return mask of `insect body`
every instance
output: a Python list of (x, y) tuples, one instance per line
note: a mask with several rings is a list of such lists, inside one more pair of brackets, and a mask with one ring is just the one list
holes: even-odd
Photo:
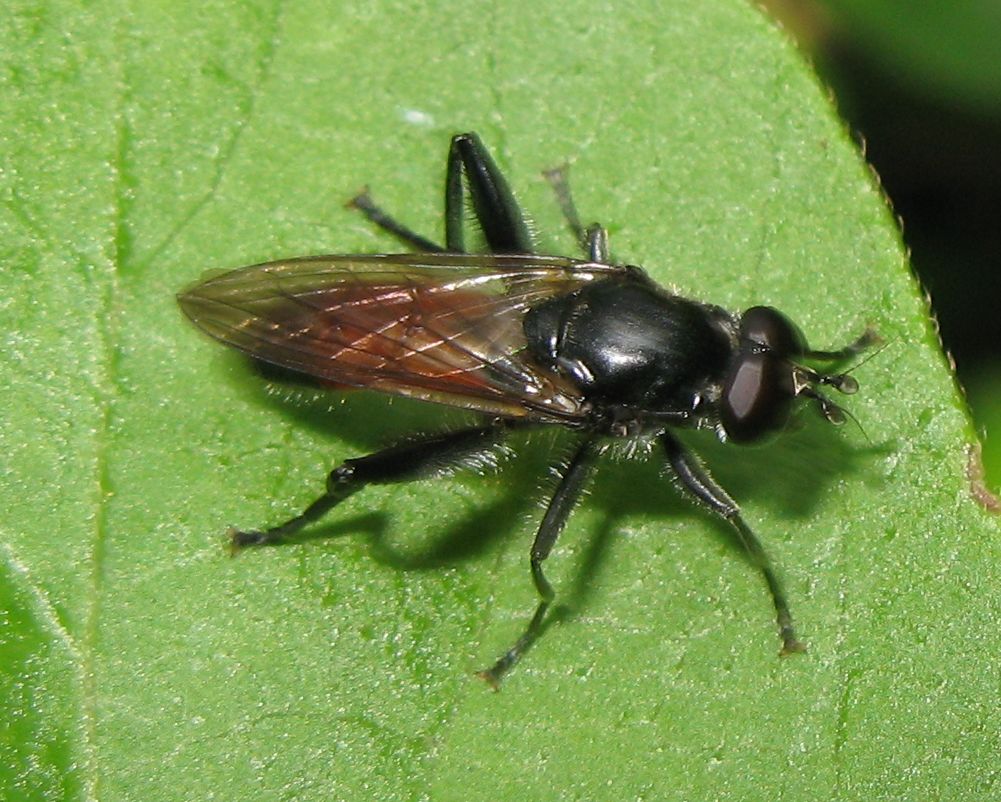
[[(811, 400), (829, 422), (842, 422), (843, 411), (820, 391), (825, 385), (849, 394), (858, 388), (853, 377), (806, 366), (843, 362), (875, 341), (870, 332), (840, 351), (810, 351), (798, 329), (775, 308), (757, 306), (738, 317), (720, 308), (673, 294), (653, 283), (640, 268), (610, 263), (604, 230), (581, 227), (561, 173), (553, 178), (563, 209), (588, 256), (583, 260), (535, 254), (523, 217), (507, 184), (475, 133), (452, 138), (447, 168), (445, 246), (423, 238), (384, 213), (364, 193), (353, 202), (369, 219), (419, 251), (410, 254), (305, 257), (247, 267), (199, 283), (179, 295), (180, 307), (201, 330), (262, 362), (332, 384), (365, 387), (482, 412), (483, 422), (469, 428), (428, 435), (343, 463), (329, 474), (326, 492), (296, 517), (271, 529), (233, 533), (234, 548), (282, 541), (366, 486), (430, 477), (483, 459), (515, 428), (561, 424), (575, 430), (578, 442), (547, 508), (530, 551), (531, 574), (541, 599), (523, 636), (482, 676), (496, 686), (538, 635), (554, 594), (542, 568), (587, 480), (604, 440), (640, 436), (658, 441), (682, 489), (732, 525), (768, 584), (777, 613), (783, 652), (801, 651), (782, 587), (759, 542), (734, 503), (675, 436), (677, 428), (714, 428), (724, 440), (752, 442), (782, 429), (798, 399)], [(488, 253), (464, 252), (463, 212), (466, 191), (485, 240)]]

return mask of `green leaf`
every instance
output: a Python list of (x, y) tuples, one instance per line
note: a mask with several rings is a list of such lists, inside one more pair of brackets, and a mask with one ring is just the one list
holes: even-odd
[[(0, 788), (3, 798), (236, 799), (984, 799), (997, 794), (1000, 539), (997, 523), (973, 503), (966, 471), (972, 431), (878, 187), (799, 53), (768, 20), (739, 0), (632, 4), (613, 13), (600, 3), (446, 4), (126, 4), (14, 3), (1, 27), (0, 276), (3, 293), (3, 470)], [(690, 438), (767, 545), (784, 578), (809, 653), (781, 660), (767, 590), (725, 529), (677, 496), (655, 460), (608, 463), (564, 534), (547, 568), (567, 608), (496, 695), (472, 676), (511, 643), (535, 605), (526, 559), (549, 461), (564, 439), (533, 436), (498, 474), (366, 490), (302, 544), (225, 557), (225, 528), (278, 522), (318, 495), (329, 467), (409, 431), (456, 419), (419, 405), (362, 396), (295, 402), (267, 392), (236, 357), (199, 337), (177, 311), (174, 293), (206, 272), (294, 254), (386, 250), (395, 246), (342, 205), (362, 185), (416, 229), (437, 236), (447, 137), (470, 128), (483, 135), (535, 219), (543, 249), (574, 251), (540, 170), (571, 159), (578, 207), (611, 228), (613, 253), (685, 293), (733, 308), (772, 303), (791, 314), (818, 347), (842, 345), (873, 324), (889, 344), (854, 372), (863, 389), (847, 403), (860, 425), (837, 431), (810, 417), (781, 441), (751, 451)]]

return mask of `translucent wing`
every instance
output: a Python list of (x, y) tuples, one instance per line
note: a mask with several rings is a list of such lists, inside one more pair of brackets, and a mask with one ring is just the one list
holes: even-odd
[(209, 335), (260, 360), (333, 383), (363, 387), (513, 417), (565, 420), (581, 416), (583, 399), (577, 389), (561, 377), (532, 363), (521, 323), (530, 306), (552, 296), (574, 291), (591, 281), (623, 274), (625, 268), (546, 256), (522, 255), (405, 254), (307, 257), (242, 268), (204, 281), (180, 294), (178, 301), (191, 320)]

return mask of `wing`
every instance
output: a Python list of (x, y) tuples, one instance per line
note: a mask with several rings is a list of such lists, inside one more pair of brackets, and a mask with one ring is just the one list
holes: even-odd
[(337, 384), (364, 387), (504, 416), (565, 421), (583, 416), (581, 392), (563, 378), (531, 362), (521, 322), (527, 309), (544, 299), (573, 291), (592, 281), (622, 275), (628, 269), (558, 257), (526, 255), (404, 254), (398, 255), (320, 256), (273, 262), (239, 269), (201, 282), (177, 296), (182, 309), (197, 326), (216, 339), (241, 350), (256, 359)]

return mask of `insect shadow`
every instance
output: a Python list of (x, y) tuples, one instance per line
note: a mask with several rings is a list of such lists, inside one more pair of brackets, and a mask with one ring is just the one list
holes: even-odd
[[(511, 448), (519, 454), (517, 459), (502, 459), (496, 467), (456, 473), (454, 482), (486, 484), (494, 500), (481, 502), (451, 523), (429, 518), (425, 533), (405, 544), (399, 544), (398, 528), (393, 525), (394, 514), (367, 510), (356, 515), (325, 519), (285, 540), (260, 544), (267, 549), (349, 536), (362, 538), (367, 544), (372, 560), (400, 570), (423, 571), (454, 565), (488, 551), (497, 543), (505, 541), (534, 517), (552, 488), (539, 479), (551, 464), (554, 442), (550, 432), (523, 433), (512, 438)], [(442, 431), (444, 410), (412, 400), (395, 398), (363, 390), (343, 392), (333, 396), (301, 376), (229, 354), (219, 354), (219, 358), (237, 364), (233, 379), (245, 401), (278, 412), (298, 430), (306, 430), (317, 443), (327, 442), (351, 453), (382, 448), (411, 440), (416, 433)], [(459, 429), (470, 424), (469, 415), (446, 409), (443, 428)]]
[[(540, 480), (561, 444), (553, 442), (554, 431), (526, 433), (512, 445), (519, 459), (507, 460), (484, 476), (458, 474), (455, 481), (486, 484), (495, 500), (482, 502), (450, 522), (434, 519), (416, 543), (399, 544), (393, 513), (367, 511), (320, 523), (297, 533), (293, 539), (264, 544), (271, 548), (350, 537), (364, 541), (371, 560), (396, 570), (422, 572), (453, 566), (487, 552), (522, 530), (552, 493), (557, 480)], [(698, 450), (719, 480), (743, 500), (754, 500), (767, 509), (781, 509), (792, 528), (811, 517), (823, 495), (838, 478), (864, 470), (870, 455), (888, 450), (886, 444), (862, 447), (845, 439), (818, 420), (802, 416), (787, 436), (743, 451), (739, 460), (732, 459), (733, 450), (708, 432), (685, 433), (685, 443)], [(588, 604), (608, 558), (609, 547), (630, 519), (660, 518), (665, 521), (663, 539), (685, 538), (690, 528), (708, 526), (717, 543), (751, 567), (755, 564), (728, 523), (694, 506), (666, 485), (656, 458), (632, 459), (614, 456), (601, 466), (586, 503), (601, 514), (594, 532), (582, 533), (582, 553), (570, 574), (570, 583), (538, 630), (539, 637), (552, 626), (574, 619)], [(247, 401), (273, 409), (318, 440), (350, 444), (349, 452), (380, 449), (420, 432), (441, 430), (441, 410), (421, 403), (361, 390), (333, 396), (298, 376), (252, 360), (238, 360), (244, 369), (238, 382)], [(795, 538), (795, 530), (777, 534), (778, 540)], [(879, 477), (868, 475), (867, 485), (879, 484)], [(462, 425), (464, 416), (456, 414), (455, 429)], [(219, 355), (230, 361), (234, 355)]]

